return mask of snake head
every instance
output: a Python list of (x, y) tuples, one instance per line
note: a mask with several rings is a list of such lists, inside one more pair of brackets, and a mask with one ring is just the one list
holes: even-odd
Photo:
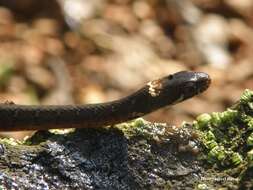
[(167, 103), (172, 105), (192, 97), (201, 93), (206, 90), (209, 86), (211, 82), (211, 80), (208, 74), (202, 72), (182, 71), (168, 76), (161, 79), (160, 79), (162, 87), (159, 89), (162, 89), (160, 93), (164, 100), (165, 98)]
[(202, 72), (183, 71), (155, 80), (148, 83), (143, 88), (129, 96), (124, 98), (121, 102), (125, 102), (125, 108), (122, 110), (134, 113), (135, 114), (129, 114), (131, 119), (142, 116), (156, 110), (169, 105), (173, 105), (187, 99), (199, 94), (204, 91), (209, 87), (211, 81), (209, 75)]

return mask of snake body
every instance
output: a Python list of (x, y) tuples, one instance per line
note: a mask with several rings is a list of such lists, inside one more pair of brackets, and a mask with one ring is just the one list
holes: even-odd
[(8, 103), (0, 104), (0, 131), (34, 130), (45, 130), (55, 128), (75, 128), (96, 127), (116, 124), (142, 116), (168, 105), (173, 105), (182, 101), (190, 98), (206, 90), (208, 87), (211, 81), (209, 77), (206, 73), (198, 72), (182, 71), (157, 80), (155, 80), (150, 82), (140, 89), (132, 94), (121, 99), (104, 103), (80, 105), (64, 105), (62, 106), (58, 105), (38, 106), (20, 105)]

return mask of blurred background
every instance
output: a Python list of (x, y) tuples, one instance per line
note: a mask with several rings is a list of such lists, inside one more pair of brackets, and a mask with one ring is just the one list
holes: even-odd
[(245, 88), (253, 89), (253, 0), (247, 0), (144, 0), (45, 0), (41, 1), (29, 0), (0, 0), (0, 102), (12, 101), (18, 104), (77, 104), (95, 103), (113, 100), (127, 95), (142, 86), (150, 80), (182, 70), (191, 70), (207, 72), (212, 77), (212, 84), (208, 91), (197, 97), (176, 106), (160, 110), (145, 117), (148, 121), (166, 122), (172, 125), (178, 125), (183, 121), (190, 121), (200, 113), (217, 111), (221, 111), (236, 102)]

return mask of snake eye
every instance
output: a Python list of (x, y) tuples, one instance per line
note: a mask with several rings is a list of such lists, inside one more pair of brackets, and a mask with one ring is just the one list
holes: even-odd
[(173, 79), (173, 75), (169, 75), (168, 78), (169, 80)]

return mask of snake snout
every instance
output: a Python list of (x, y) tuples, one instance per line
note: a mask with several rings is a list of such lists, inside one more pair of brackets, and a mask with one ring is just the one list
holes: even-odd
[(209, 75), (205, 73), (201, 72), (198, 72), (197, 75), (197, 86), (199, 90), (199, 94), (200, 93), (204, 91), (209, 87), (211, 83), (211, 79)]

